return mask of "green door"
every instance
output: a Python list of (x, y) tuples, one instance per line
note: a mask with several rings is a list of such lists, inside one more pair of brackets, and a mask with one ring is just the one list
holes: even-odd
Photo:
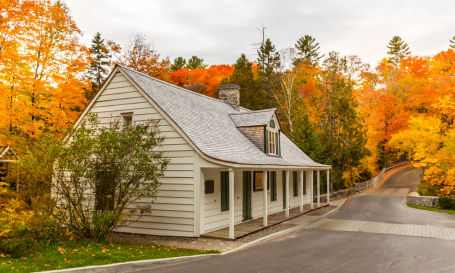
[(283, 207), (285, 210), (286, 206), (286, 190), (287, 192), (286, 185), (286, 172), (284, 171), (282, 171), (282, 181), (283, 197)]
[(244, 171), (243, 174), (243, 221), (247, 220), (252, 219), (252, 203), (251, 182), (251, 172), (249, 171)]

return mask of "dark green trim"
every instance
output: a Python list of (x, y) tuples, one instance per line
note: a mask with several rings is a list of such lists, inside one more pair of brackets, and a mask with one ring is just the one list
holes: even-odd
[(278, 130), (278, 132), (276, 140), (276, 145), (277, 155), (281, 156), (281, 152), (280, 139), (281, 130)]
[(296, 171), (291, 172), (293, 173), (293, 195), (294, 197), (298, 196), (298, 182), (297, 171)]
[(271, 183), (270, 190), (271, 188), (271, 201), (277, 201), (277, 190), (276, 175), (276, 171), (271, 171), (270, 173), (269, 171)]
[(247, 220), (252, 219), (252, 194), (251, 175), (251, 171), (244, 171), (243, 174), (243, 221)]
[(264, 150), (265, 154), (268, 154), (268, 136), (267, 125), (265, 125), (264, 128)]
[(306, 181), (306, 172), (307, 174), (306, 170), (304, 173), (303, 171), (303, 188), (302, 193), (303, 191), (302, 195), (306, 195), (306, 186), (307, 188)]
[(228, 211), (229, 209), (229, 172), (226, 172), (222, 171), (221, 174), (221, 211)]

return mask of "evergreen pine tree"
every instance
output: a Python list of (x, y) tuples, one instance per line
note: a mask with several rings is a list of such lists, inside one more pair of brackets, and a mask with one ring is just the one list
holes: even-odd
[(187, 62), (183, 57), (179, 57), (174, 60), (174, 64), (171, 67), (171, 72), (173, 72), (183, 68), (191, 70), (198, 69), (203, 69), (207, 67), (208, 65), (204, 63), (204, 59), (200, 58), (196, 56), (192, 56)]
[(254, 74), (252, 70), (252, 63), (248, 60), (243, 53), (237, 61), (234, 67), (234, 71), (229, 80), (229, 84), (235, 84), (240, 86), (240, 106), (253, 110), (259, 110), (267, 108), (267, 100), (265, 92), (261, 88), (261, 87), (255, 79)]
[(177, 57), (179, 58), (174, 59), (174, 63), (171, 67), (171, 71), (174, 72), (181, 69), (186, 67), (187, 65), (187, 64), (186, 60), (182, 57)]
[(188, 58), (188, 63), (185, 68), (187, 68), (191, 70), (198, 69), (203, 69), (207, 67), (207, 64), (204, 64), (204, 59), (200, 58), (196, 56), (192, 56), (189, 60)]
[(452, 49), (455, 49), (455, 36), (451, 38), (449, 47)]
[(305, 36), (300, 38), (295, 45), (295, 46), (298, 51), (298, 53), (299, 57), (294, 59), (292, 64), (296, 65), (302, 61), (308, 61), (315, 66), (319, 65), (319, 60), (326, 55), (320, 55), (319, 50), (320, 48), (319, 43), (316, 43), (316, 39), (309, 35), (305, 35)]
[(107, 75), (107, 72), (109, 68), (110, 60), (112, 56), (109, 51), (105, 44), (105, 40), (101, 38), (101, 35), (98, 31), (93, 38), (91, 42), (90, 53), (91, 62), (88, 69), (86, 73), (86, 77), (91, 80), (91, 90), (86, 90), (86, 97), (89, 101), (98, 91), (101, 86)]
[(390, 50), (386, 54), (391, 55), (392, 61), (398, 64), (405, 58), (409, 55), (411, 54), (408, 44), (403, 41), (400, 36), (394, 36), (390, 41), (388, 46), (386, 47)]
[(274, 73), (276, 68), (279, 66), (280, 58), (279, 54), (269, 38), (259, 47), (257, 51), (258, 55), (257, 63), (258, 63), (260, 71), (262, 72), (264, 76), (268, 77), (273, 73)]
[(258, 76), (257, 80), (259, 85), (266, 91), (268, 104), (264, 107), (270, 108), (275, 102), (272, 93), (274, 88), (280, 88), (279, 78), (277, 75), (276, 70), (280, 64), (280, 56), (275, 47), (269, 38), (262, 43), (257, 51), (258, 56), (257, 63), (259, 67)]
[(314, 124), (310, 120), (308, 114), (302, 114), (302, 118), (297, 121), (295, 125), (295, 132), (292, 138), (293, 142), (307, 155), (314, 161), (323, 164), (330, 164), (330, 158), (328, 155), (327, 146), (322, 143), (321, 140), (323, 137)]

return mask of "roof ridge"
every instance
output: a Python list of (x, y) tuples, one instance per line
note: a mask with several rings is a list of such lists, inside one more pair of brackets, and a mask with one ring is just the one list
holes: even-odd
[(228, 115), (234, 115), (249, 114), (253, 114), (258, 112), (262, 112), (273, 111), (271, 110), (276, 111), (277, 108), (269, 108), (271, 109), (255, 110), (250, 110), (250, 112), (242, 113), (232, 113)]
[(181, 90), (182, 91), (186, 91), (187, 93), (200, 96), (204, 98), (211, 99), (218, 102), (223, 103), (224, 103), (224, 101), (211, 97), (205, 95), (186, 89), (161, 80), (155, 78), (141, 72), (139, 72), (131, 68), (119, 64), (115, 64), (117, 65), (124, 69), (126, 69), (139, 74), (146, 77), (156, 81), (170, 86)]

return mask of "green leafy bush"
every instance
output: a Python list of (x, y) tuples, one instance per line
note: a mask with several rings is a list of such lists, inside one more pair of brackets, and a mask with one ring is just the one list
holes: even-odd
[(439, 196), (439, 187), (436, 185), (428, 185), (423, 181), (418, 185), (418, 189), (417, 192), (418, 192), (420, 196)]
[(111, 122), (109, 127), (101, 126), (96, 114), (92, 113), (88, 115), (78, 128), (71, 131), (64, 146), (60, 149), (60, 153), (55, 165), (52, 188), (57, 200), (56, 208), (61, 212), (53, 215), (80, 239), (92, 239), (98, 241), (105, 241), (112, 230), (129, 222), (138, 220), (143, 214), (151, 213), (151, 206), (158, 193), (158, 189), (160, 185), (158, 178), (162, 177), (169, 160), (163, 158), (163, 153), (159, 149), (163, 140), (159, 134), (158, 121), (150, 120), (143, 123), (132, 125), (122, 121), (123, 117), (118, 117)]
[(455, 198), (447, 196), (440, 196), (438, 202), (440, 208), (450, 210), (455, 210)]

